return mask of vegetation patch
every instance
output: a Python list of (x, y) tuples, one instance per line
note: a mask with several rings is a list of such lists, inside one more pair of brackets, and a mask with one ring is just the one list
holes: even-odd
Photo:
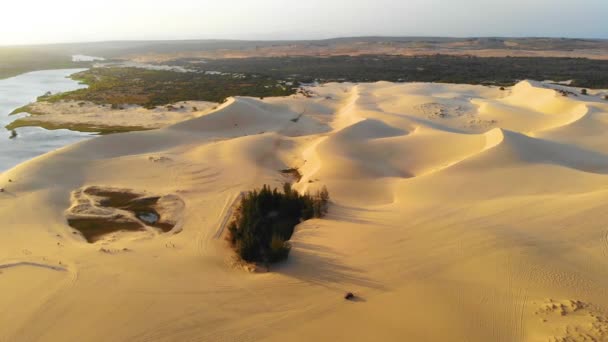
[(108, 104), (118, 107), (125, 104), (140, 105), (149, 109), (159, 106), (190, 100), (196, 100), (222, 103), (230, 96), (247, 96), (256, 97), (287, 96), (295, 93), (295, 88), (278, 83), (271, 77), (254, 74), (247, 74), (192, 72), (181, 72), (161, 70), (151, 70), (139, 68), (104, 67), (95, 68), (72, 75), (72, 78), (88, 85), (88, 88), (57, 94), (53, 94), (39, 97), (38, 101), (56, 102), (61, 100), (88, 101), (98, 104)]
[(441, 55), (428, 53), (430, 55), (418, 56), (373, 55), (315, 57), (310, 56), (290, 57), (265, 57), (222, 59), (206, 59), (202, 65), (199, 59), (178, 59), (167, 63), (195, 70), (215, 70), (219, 72), (241, 73), (246, 75), (255, 74), (294, 84), (320, 82), (373, 82), (380, 81), (403, 82), (430, 82), (510, 86), (524, 79), (564, 81), (572, 80), (572, 86), (590, 88), (608, 88), (608, 60), (594, 60), (581, 58), (533, 57), (484, 57)]
[(127, 189), (120, 189), (94, 186), (75, 191), (72, 195), (72, 206), (67, 212), (67, 221), (70, 226), (80, 232), (90, 244), (100, 240), (105, 236), (117, 232), (143, 232), (148, 231), (152, 228), (166, 234), (173, 230), (180, 215), (183, 202), (175, 196), (149, 196), (145, 194)]
[(293, 235), (295, 226), (301, 222), (309, 219), (322, 217), (327, 213), (329, 201), (329, 193), (325, 187), (313, 195), (307, 194), (302, 195), (292, 188), (290, 184), (286, 183), (281, 192), (276, 188), (272, 190), (268, 185), (264, 185), (260, 190), (251, 191), (243, 197), (236, 213), (235, 219), (228, 227), (229, 233), (227, 238), (230, 244), (241, 259), (247, 262), (273, 263), (287, 258), (291, 248), (289, 241)]
[(33, 108), (32, 104), (28, 104), (28, 105), (23, 106), (16, 109), (12, 111), (9, 115), (14, 115), (23, 113), (27, 113), (33, 115), (39, 115), (43, 113), (36, 112)]
[(105, 235), (120, 231), (129, 231), (134, 232), (138, 231), (142, 232), (146, 230), (143, 224), (139, 222), (131, 220), (127, 217), (123, 216), (116, 216), (111, 219), (98, 217), (81, 217), (68, 219), (68, 225), (79, 231), (89, 243), (93, 243), (99, 240)]
[(66, 129), (74, 131), (96, 133), (103, 135), (136, 131), (141, 131), (154, 129), (140, 126), (102, 126), (83, 123), (71, 123), (67, 122), (63, 123), (58, 123), (41, 120), (38, 120), (30, 118), (20, 118), (5, 126), (6, 130), (14, 130), (23, 127), (40, 127), (49, 130)]

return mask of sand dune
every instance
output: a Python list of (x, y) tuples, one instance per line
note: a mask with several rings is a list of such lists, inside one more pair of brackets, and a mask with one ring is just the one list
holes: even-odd
[[(312, 98), (301, 96), (264, 99), (234, 98), (210, 112), (159, 130), (105, 136), (73, 145), (26, 162), (0, 175), (0, 214), (2, 218), (0, 255), (0, 340), (15, 341), (336, 341), (608, 341), (608, 134), (608, 103), (596, 95), (574, 95), (580, 91), (526, 80), (511, 88), (417, 83), (329, 84), (311, 88)], [(303, 176), (294, 186), (302, 192), (328, 186), (333, 201), (327, 219), (306, 221), (297, 227), (289, 260), (265, 273), (249, 273), (233, 266), (231, 253), (221, 235), (241, 193), (266, 183), (278, 186), (294, 178), (279, 171), (296, 167)], [(109, 220), (121, 213), (134, 223), (138, 218), (122, 210), (102, 208), (97, 194), (111, 191), (137, 194), (137, 201), (160, 197), (162, 210), (171, 212), (171, 226), (164, 230), (151, 225), (129, 231), (110, 232), (91, 243), (67, 224), (66, 214), (100, 212)], [(347, 290), (357, 294), (358, 301), (346, 302), (342, 297)], [(554, 89), (572, 91), (566, 97)], [(76, 195), (94, 189), (84, 197)]]
[(18, 119), (18, 123), (23, 126), (31, 125), (35, 126), (68, 127), (75, 129), (95, 131), (119, 127), (130, 128), (134, 130), (154, 129), (168, 126), (178, 122), (195, 118), (212, 111), (217, 105), (211, 102), (193, 101), (181, 102), (168, 106), (149, 109), (139, 106), (122, 106), (116, 109), (109, 105), (98, 105), (90, 102), (70, 101), (49, 102), (41, 101), (28, 105), (26, 112), (34, 114)]

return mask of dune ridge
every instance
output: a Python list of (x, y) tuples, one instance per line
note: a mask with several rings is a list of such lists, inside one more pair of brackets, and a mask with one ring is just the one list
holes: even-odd
[[(200, 116), (159, 130), (105, 136), (75, 144), (39, 157), (0, 174), (0, 216), (2, 220), (0, 250), (0, 291), (14, 294), (0, 299), (0, 340), (47, 341), (51, 340), (124, 341), (308, 341), (312, 340), (389, 341), (487, 341), (608, 340), (608, 229), (608, 103), (596, 95), (580, 95), (580, 90), (524, 80), (512, 88), (422, 83), (327, 84), (309, 88), (312, 95), (259, 99), (237, 97)], [(251, 274), (236, 267), (222, 235), (242, 192), (267, 184), (279, 186), (289, 180), (298, 191), (313, 191), (327, 185), (332, 200), (328, 217), (298, 225), (288, 262), (271, 267), (268, 273)], [(172, 214), (173, 231), (150, 234), (150, 230), (113, 232), (91, 242), (67, 224), (66, 210), (80, 209), (72, 194), (91, 189), (118, 189), (167, 197), (166, 208)], [(345, 303), (343, 293), (354, 292), (359, 300)], [(300, 180), (280, 171), (297, 167)]]

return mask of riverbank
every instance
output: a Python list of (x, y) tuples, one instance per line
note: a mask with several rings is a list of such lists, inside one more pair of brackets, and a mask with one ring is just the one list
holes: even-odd
[(67, 76), (85, 69), (62, 69), (31, 72), (1, 80), (0, 83), (0, 173), (20, 163), (45, 153), (82, 140), (90, 138), (90, 134), (62, 129), (51, 131), (36, 127), (23, 127), (12, 131), (3, 128), (22, 116), (9, 116), (12, 111), (34, 101), (40, 96), (48, 92), (64, 92), (87, 87), (71, 79)]

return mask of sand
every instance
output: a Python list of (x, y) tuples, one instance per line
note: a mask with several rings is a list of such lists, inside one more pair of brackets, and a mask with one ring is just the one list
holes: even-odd
[[(331, 84), (310, 88), (315, 96), (259, 99), (234, 98), (210, 113), (157, 130), (102, 136), (38, 157), (0, 175), (0, 218), (0, 341), (583, 341), (608, 341), (608, 102), (597, 95), (564, 97), (546, 84), (525, 81), (503, 91), (494, 87), (417, 83)], [(221, 235), (240, 193), (266, 183), (276, 186), (289, 179), (279, 170), (297, 166), (304, 177), (294, 186), (303, 192), (327, 185), (332, 199), (328, 217), (307, 221), (297, 227), (289, 260), (265, 273), (249, 273), (233, 265), (232, 255)], [(66, 224), (66, 215), (74, 212), (74, 194), (89, 187), (121, 189), (179, 200), (180, 206), (171, 212), (177, 228), (167, 232), (149, 230), (111, 233), (91, 244)], [(356, 301), (344, 301), (345, 292), (356, 293)]]
[(217, 103), (198, 101), (185, 101), (149, 109), (134, 105), (123, 105), (113, 108), (109, 105), (101, 105), (86, 101), (65, 101), (53, 102), (41, 101), (33, 103), (28, 106), (31, 115), (18, 119), (21, 125), (43, 126), (48, 124), (59, 127), (83, 128), (89, 130), (97, 128), (108, 129), (119, 127), (141, 129), (152, 129), (164, 127), (183, 121), (202, 116), (217, 108)]

